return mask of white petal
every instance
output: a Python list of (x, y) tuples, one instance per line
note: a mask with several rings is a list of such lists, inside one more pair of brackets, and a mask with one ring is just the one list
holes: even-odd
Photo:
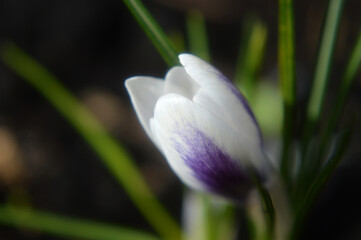
[(251, 142), (260, 144), (262, 141), (261, 132), (253, 114), (249, 107), (245, 98), (224, 75), (211, 65), (204, 61), (190, 54), (181, 54), (179, 58), (187, 73), (201, 86), (201, 90), (196, 95), (193, 100), (201, 106), (207, 109), (225, 122), (243, 137), (248, 139)]
[(236, 132), (240, 135), (239, 136), (255, 144), (262, 144), (261, 134), (258, 126), (254, 119), (242, 104), (239, 103), (239, 101), (229, 94), (222, 93), (220, 89), (202, 89), (194, 96), (193, 101), (204, 108), (208, 110), (221, 119)]
[[(216, 159), (221, 166), (230, 162), (242, 168), (246, 166), (251, 166), (260, 171), (265, 167), (263, 160), (263, 153), (260, 145), (251, 143), (246, 140), (239, 137), (230, 127), (208, 111), (186, 98), (176, 94), (168, 94), (161, 97), (156, 104), (154, 116), (154, 131), (162, 148), (163, 152), (172, 168), (181, 179), (192, 188), (201, 189), (204, 184), (197, 176), (198, 173), (193, 170), (185, 161), (183, 156), (179, 149), (190, 149), (191, 153), (196, 155), (205, 150), (211, 150), (201, 156), (205, 159), (196, 159), (209, 170), (216, 172), (223, 169), (212, 169), (216, 156), (220, 151), (229, 157), (225, 162), (223, 158)], [(203, 140), (203, 134), (207, 139), (211, 139), (212, 149), (206, 149), (210, 147), (208, 142)], [(196, 135), (200, 133), (202, 134), (201, 139)]]
[(125, 85), (127, 89), (131, 99), (133, 106), (141, 124), (145, 130), (148, 136), (154, 141), (153, 137), (151, 133), (149, 122), (153, 115), (155, 106), (157, 101), (164, 91), (164, 81), (161, 79), (150, 77), (133, 77), (125, 80)]
[(170, 70), (169, 70), (165, 78), (165, 86), (164, 93), (176, 93), (180, 95), (184, 96), (190, 99), (192, 99), (192, 98), (199, 88), (199, 86), (186, 72), (183, 67), (174, 67)]
[(217, 84), (220, 82), (219, 77), (224, 75), (222, 75), (218, 70), (208, 63), (197, 57), (191, 54), (179, 54), (179, 59), (181, 63), (184, 67), (186, 71), (196, 82), (203, 87), (204, 86), (212, 86), (213, 84)]

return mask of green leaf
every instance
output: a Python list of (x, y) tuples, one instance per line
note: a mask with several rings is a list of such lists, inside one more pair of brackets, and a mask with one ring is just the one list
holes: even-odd
[(328, 77), (330, 72), (332, 60), (336, 42), (344, 1), (342, 0), (330, 0), (326, 16), (325, 23), (320, 44), (319, 54), (317, 61), (315, 74), (311, 91), (311, 94), (307, 111), (308, 117), (311, 122), (317, 122), (319, 118), (322, 111), (322, 106), (324, 101), (326, 89), (328, 81)]
[(325, 146), (322, 146), (320, 142), (315, 142), (314, 146), (310, 146), (311, 137), (315, 131), (316, 124), (318, 124), (322, 113), (328, 82), (331, 65), (335, 48), (344, 1), (342, 0), (330, 0), (328, 6), (325, 18), (324, 28), (321, 36), (320, 47), (317, 60), (315, 74), (313, 81), (313, 85), (311, 89), (311, 93), (307, 108), (307, 116), (306, 123), (304, 127), (301, 154), (302, 161), (300, 167), (297, 185), (302, 185), (297, 187), (302, 190), (299, 194), (303, 194), (303, 188), (308, 188), (310, 184), (318, 174), (324, 159), (322, 155), (324, 150)]
[(98, 155), (103, 162), (116, 179), (123, 187), (141, 213), (161, 236), (165, 239), (180, 239), (181, 235), (181, 230), (177, 224), (166, 211), (153, 194), (147, 185), (141, 174), (133, 162), (128, 152), (109, 134), (99, 122), (61, 83), (42, 66), (21, 50), (12, 43), (8, 43), (3, 49), (1, 56), (5, 64), (12, 69), (45, 97), (74, 128), (88, 143)]
[(252, 105), (253, 99), (253, 95), (255, 88), (255, 83), (257, 79), (259, 70), (261, 67), (263, 61), (267, 38), (267, 28), (259, 19), (255, 18), (248, 18), (245, 22), (242, 33), (242, 39), (240, 51), (238, 55), (238, 59), (236, 69), (235, 80), (236, 84), (241, 91), (245, 94)]
[(282, 126), (283, 113), (282, 102), (279, 90), (272, 82), (266, 80), (258, 83), (254, 92), (251, 103), (252, 108), (255, 115), (262, 130), (263, 135), (266, 137), (270, 136), (279, 138)]
[(329, 149), (331, 144), (332, 135), (336, 125), (339, 120), (348, 95), (350, 89), (355, 78), (356, 73), (359, 68), (361, 61), (361, 32), (360, 32), (357, 40), (352, 52), (352, 55), (348, 63), (340, 85), (339, 90), (334, 99), (330, 116), (322, 133), (320, 139), (319, 147), (314, 155), (315, 157), (314, 159), (310, 159), (309, 167), (304, 170), (304, 174), (309, 177), (304, 180), (308, 181), (312, 181), (314, 177), (318, 175), (325, 158), (325, 155)]
[(123, 0), (126, 5), (144, 31), (155, 46), (169, 67), (171, 67), (179, 64), (177, 51), (174, 48), (174, 47), (170, 41), (154, 19), (145, 7), (140, 0)]
[(202, 13), (196, 10), (191, 10), (187, 12), (187, 19), (186, 23), (190, 49), (191, 52), (206, 61), (210, 61), (210, 56), (207, 36), (206, 25), (203, 14)]
[(329, 141), (331, 135), (340, 117), (347, 98), (349, 92), (361, 63), (361, 31), (360, 31), (354, 47), (352, 51), (352, 54), (347, 65), (345, 73), (344, 73), (339, 91), (336, 96), (334, 101), (331, 115), (327, 124), (326, 129), (323, 134), (321, 142), (321, 148), (323, 151), (321, 151), (321, 157), (323, 156), (323, 152), (325, 149)]
[(4, 206), (0, 205), (0, 223), (13, 227), (29, 229), (46, 233), (58, 236), (73, 238), (80, 238), (86, 240), (117, 240), (121, 239), (134, 240), (159, 240), (159, 238), (143, 232), (106, 224), (100, 223), (94, 221), (84, 220), (61, 216), (44, 212), (32, 210), (31, 209), (12, 206)]
[[(302, 152), (303, 158), (306, 156), (310, 139), (315, 127), (319, 120), (321, 115), (328, 83), (329, 75), (337, 38), (337, 35), (339, 28), (344, 1), (342, 0), (329, 0), (325, 20), (323, 31), (321, 37), (320, 45), (313, 82), (307, 108), (307, 116), (302, 145)], [(304, 158), (301, 167), (301, 171), (302, 173), (305, 164), (308, 164)], [(320, 165), (317, 162), (315, 166)], [(315, 159), (318, 161), (321, 159)]]
[(296, 86), (295, 78), (294, 33), (293, 0), (279, 0), (279, 70), (281, 89), (283, 98), (284, 112), (284, 116), (282, 136), (281, 174), (287, 183), (290, 183), (291, 159), (293, 131), (295, 120), (294, 116), (295, 114)]

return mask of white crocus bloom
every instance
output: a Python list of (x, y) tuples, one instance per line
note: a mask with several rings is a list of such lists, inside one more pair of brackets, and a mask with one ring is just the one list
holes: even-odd
[(166, 158), (171, 167), (183, 182), (193, 189), (212, 192), (227, 197), (242, 200), (253, 187), (251, 180), (246, 169), (252, 168), (262, 180), (266, 180), (270, 165), (264, 155), (261, 132), (253, 114), (245, 98), (225, 76), (208, 63), (190, 54), (180, 54), (179, 58), (182, 66), (174, 67), (167, 73), (165, 80), (152, 77), (146, 77), (138, 76), (127, 79), (125, 84), (130, 96), (137, 115), (146, 133)]

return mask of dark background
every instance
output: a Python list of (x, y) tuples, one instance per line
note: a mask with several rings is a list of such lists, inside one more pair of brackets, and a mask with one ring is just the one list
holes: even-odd
[[(0, 46), (10, 39), (59, 78), (64, 85), (92, 110), (116, 137), (129, 149), (151, 187), (174, 217), (180, 219), (182, 196), (182, 185), (170, 170), (165, 161), (146, 137), (137, 121), (124, 88), (124, 79), (136, 75), (147, 75), (163, 77), (167, 70), (167, 66), (120, 0), (91, 1), (82, 0), (44, 1), (36, 0), (0, 0)], [(92, 150), (53, 107), (37, 92), (0, 61), (0, 197), (2, 202), (8, 201), (68, 216), (92, 219), (145, 230), (152, 231), (126, 195)], [(186, 44), (185, 31), (185, 14), (187, 9), (196, 8), (205, 14), (209, 36), (212, 61), (228, 77), (232, 78), (240, 44), (242, 23), (247, 15), (254, 14), (264, 22), (268, 29), (268, 42), (262, 73), (276, 79), (277, 63), (277, 1), (227, 0), (185, 0), (159, 1), (143, 1), (164, 30), (173, 36), (181, 36)], [(359, 192), (361, 180), (360, 127), (357, 126), (352, 144), (345, 160), (329, 183), (308, 220), (304, 239), (361, 239), (361, 196)], [(301, 107), (307, 93), (308, 86), (312, 78), (319, 36), (327, 1), (296, 1), (295, 8), (297, 74), (299, 87), (299, 99)], [(349, 0), (345, 5), (331, 77), (331, 84), (328, 99), (332, 98), (361, 25), (360, 9), (361, 3), (357, 0)], [(0, 226), (0, 239), (13, 240), (63, 239), (37, 232)], [(346, 116), (359, 112), (361, 80), (358, 74), (348, 102)]]

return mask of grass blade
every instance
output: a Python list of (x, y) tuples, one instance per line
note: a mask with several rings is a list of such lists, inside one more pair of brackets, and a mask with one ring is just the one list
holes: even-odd
[(12, 69), (45, 97), (61, 114), (88, 143), (94, 150), (116, 179), (123, 187), (134, 203), (143, 215), (159, 234), (163, 239), (180, 239), (181, 232), (177, 224), (169, 215), (150, 190), (142, 176), (133, 162), (128, 152), (111, 136), (107, 132), (97, 120), (63, 85), (42, 66), (26, 54), (13, 44), (10, 43), (5, 46), (1, 54), (2, 59), (6, 65)]
[(267, 38), (267, 28), (260, 20), (256, 19), (249, 19), (246, 20), (243, 28), (241, 48), (239, 53), (235, 76), (235, 80), (237, 85), (245, 94), (250, 102), (252, 102), (252, 98), (258, 73), (263, 61)]
[(176, 66), (174, 65), (179, 65), (178, 56), (177, 52), (171, 42), (145, 7), (140, 0), (123, 0), (126, 5), (144, 31), (155, 46), (169, 67)]
[(34, 211), (29, 209), (11, 206), (0, 206), (0, 223), (3, 224), (20, 228), (30, 229), (58, 236), (88, 240), (117, 240), (121, 239), (134, 240), (158, 240), (160, 239), (148, 234), (138, 231), (119, 227), (96, 222), (93, 221), (76, 219), (38, 211)]
[[(315, 164), (311, 166), (314, 166), (309, 170), (304, 170), (308, 175), (315, 176), (317, 175), (325, 158), (325, 155), (329, 147), (333, 132), (340, 117), (347, 98), (347, 96), (354, 80), (356, 74), (361, 62), (361, 32), (360, 32), (352, 53), (352, 55), (347, 65), (346, 70), (343, 76), (339, 90), (332, 105), (333, 106), (330, 117), (329, 117), (324, 130), (321, 135), (320, 146), (318, 150), (316, 160), (314, 160)], [(313, 171), (313, 175), (309, 174), (312, 169)]]
[(281, 166), (281, 174), (288, 184), (290, 179), (289, 173), (290, 173), (291, 158), (290, 158), (292, 143), (294, 123), (295, 121), (294, 117), (296, 93), (295, 71), (294, 42), (294, 27), (293, 4), (293, 0), (279, 0), (279, 69), (281, 89), (284, 105), (284, 116), (282, 136), (282, 145)]
[(326, 16), (324, 28), (320, 45), (319, 53), (317, 61), (316, 66), (315, 74), (309, 102), (307, 112), (309, 120), (313, 123), (318, 121), (320, 116), (325, 96), (325, 93), (328, 81), (328, 77), (330, 72), (337, 35), (341, 18), (342, 11), (344, 2), (343, 0), (330, 0)]
[(190, 10), (192, 11), (188, 11), (187, 16), (186, 22), (187, 30), (187, 34), (189, 39), (189, 43), (190, 51), (191, 52), (206, 61), (210, 61), (210, 56), (207, 37), (206, 24), (203, 16), (201, 12), (194, 10)]
[(349, 92), (361, 63), (361, 30), (354, 46), (351, 57), (347, 65), (345, 73), (342, 80), (339, 92), (335, 98), (335, 103), (332, 105), (334, 106), (325, 131), (322, 137), (321, 145), (323, 150), (325, 148), (333, 130), (334, 130), (336, 124), (340, 117), (342, 110), (344, 106)]
[[(310, 97), (307, 108), (307, 117), (304, 132), (302, 143), (302, 158), (301, 167), (300, 167), (298, 184), (302, 184), (308, 188), (307, 184), (313, 182), (313, 178), (317, 175), (323, 160), (320, 154), (323, 151), (320, 146), (318, 153), (309, 154), (310, 150), (309, 147), (312, 133), (314, 132), (316, 124), (319, 122), (325, 97), (325, 93), (327, 89), (329, 75), (338, 32), (344, 1), (342, 0), (330, 0), (326, 14), (323, 32), (321, 37), (320, 46), (312, 88)], [(307, 154), (312, 156), (306, 159)], [(303, 194), (301, 190), (301, 194)]]

